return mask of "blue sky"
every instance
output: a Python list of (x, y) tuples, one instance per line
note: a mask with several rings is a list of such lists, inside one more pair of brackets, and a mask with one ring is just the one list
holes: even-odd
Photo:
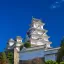
[(58, 47), (60, 44), (60, 42), (62, 38), (64, 35), (64, 0), (0, 0), (0, 51), (3, 51), (6, 46), (6, 44), (9, 38), (15, 38), (17, 36), (22, 36), (22, 38), (25, 38), (27, 30), (29, 29), (29, 25), (31, 22), (32, 16), (36, 18), (38, 18), (42, 19), (42, 20), (46, 25), (43, 27), (48, 30), (48, 33), (47, 33), (50, 37), (50, 39), (48, 40), (52, 41), (52, 45), (50, 46), (54, 47)]

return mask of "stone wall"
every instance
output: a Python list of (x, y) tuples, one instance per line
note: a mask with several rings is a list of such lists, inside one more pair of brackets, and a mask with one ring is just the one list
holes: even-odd
[(45, 64), (44, 59), (45, 58), (34, 58), (36, 59), (28, 60), (20, 60), (19, 64)]
[(19, 64), (19, 55), (18, 51), (14, 48), (14, 64)]

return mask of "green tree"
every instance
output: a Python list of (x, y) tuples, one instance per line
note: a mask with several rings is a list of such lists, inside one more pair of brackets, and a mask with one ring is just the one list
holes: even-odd
[(10, 64), (11, 64), (15, 63), (13, 62), (14, 58), (12, 57), (14, 57), (13, 52), (9, 51), (7, 55), (7, 57), (9, 61)]
[(31, 45), (30, 42), (25, 42), (24, 45), (24, 47), (28, 48), (32, 46)]
[(20, 46), (20, 50), (22, 50), (23, 46), (24, 45)]
[(60, 64), (64, 64), (64, 62), (60, 62)]
[(46, 64), (59, 64), (57, 62), (50, 60), (49, 60), (44, 63)]
[(1, 60), (2, 64), (7, 64), (7, 60), (5, 52), (2, 52)]
[(63, 61), (64, 59), (64, 37), (61, 41), (60, 49), (58, 50), (57, 57), (57, 62), (59, 63)]

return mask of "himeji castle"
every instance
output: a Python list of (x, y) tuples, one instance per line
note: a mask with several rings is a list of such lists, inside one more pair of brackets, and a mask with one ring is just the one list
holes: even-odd
[(50, 44), (52, 43), (50, 42), (49, 42), (48, 38), (50, 37), (45, 33), (47, 33), (47, 29), (46, 31), (43, 27), (45, 24), (39, 19), (33, 18), (32, 20), (31, 27), (28, 31), (27, 34), (29, 38), (29, 40), (31, 44), (31, 46), (41, 46), (42, 45), (47, 47), (45, 48), (51, 48)]
[(48, 30), (44, 29), (45, 22), (44, 24), (41, 19), (33, 18), (32, 19), (30, 26), (30, 27), (27, 32), (27, 39), (26, 37), (27, 41), (29, 41), (31, 45), (31, 46), (32, 47), (28, 48), (23, 47), (20, 51), (20, 46), (22, 46), (23, 45), (21, 36), (17, 36), (15, 40), (11, 38), (8, 42), (7, 47), (6, 49), (9, 50), (14, 49), (14, 64), (21, 64), (21, 62), (19, 61), (24, 60), (32, 60), (32, 59), (40, 57), (40, 58), (44, 58), (45, 61), (50, 60), (56, 61), (56, 60), (58, 49), (61, 47), (53, 48), (49, 45), (53, 43), (49, 41), (50, 36), (47, 35)]

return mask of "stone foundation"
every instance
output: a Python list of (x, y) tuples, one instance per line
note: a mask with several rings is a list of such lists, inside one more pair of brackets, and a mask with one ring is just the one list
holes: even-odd
[(19, 64), (19, 55), (18, 51), (14, 48), (14, 64)]
[(34, 58), (36, 59), (28, 60), (20, 60), (19, 64), (45, 64), (44, 59), (42, 58)]

